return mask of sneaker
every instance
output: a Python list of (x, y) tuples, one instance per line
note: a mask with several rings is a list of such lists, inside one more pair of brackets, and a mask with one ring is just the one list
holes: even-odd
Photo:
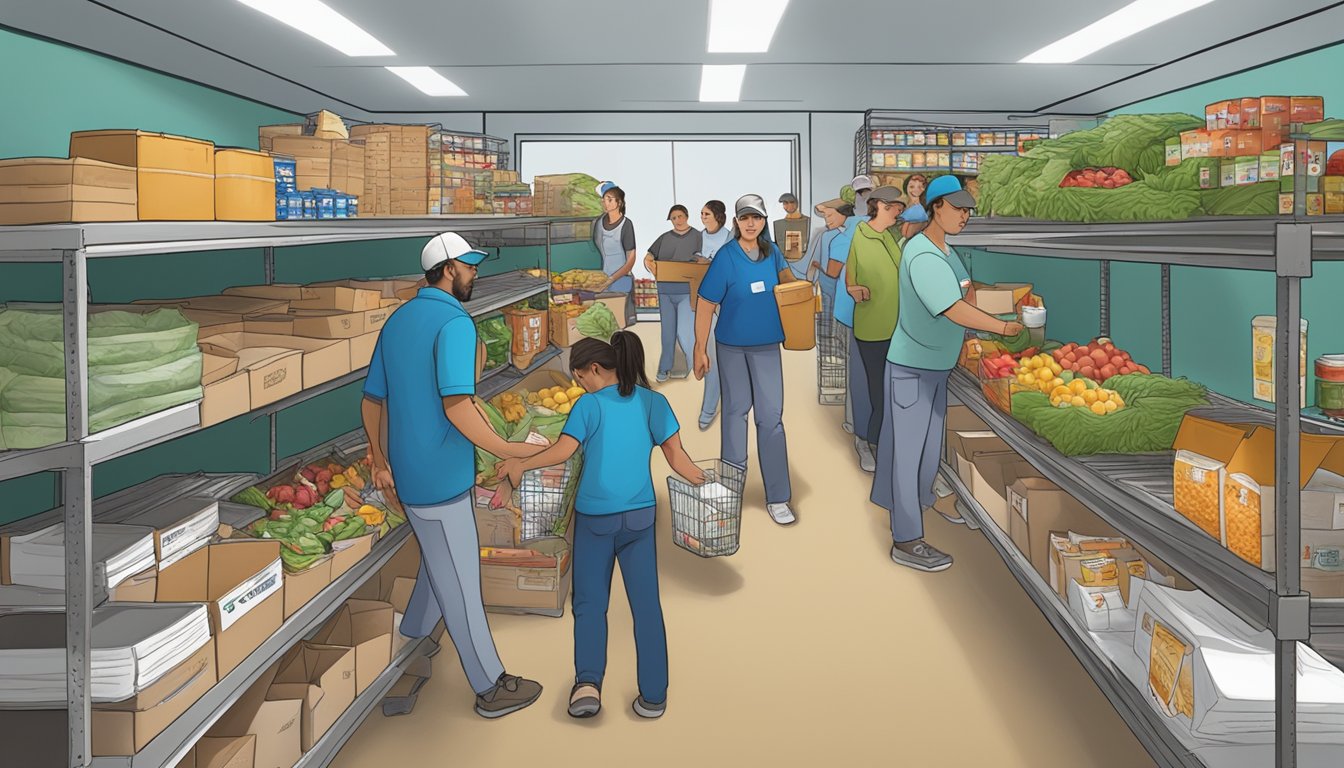
[(700, 431), (704, 432), (709, 430), (717, 418), (717, 411), (706, 418), (702, 413), (698, 423)]
[(775, 504), (767, 504), (767, 512), (775, 523), (782, 525), (789, 525), (794, 523), (796, 519), (788, 503), (777, 503)]
[(534, 703), (539, 697), (543, 689), (539, 683), (505, 673), (500, 676), (496, 684), (490, 691), (477, 696), (475, 710), (478, 715), (488, 719), (496, 719), (520, 710)]
[(875, 473), (876, 462), (871, 445), (865, 439), (855, 437), (855, 448), (859, 458), (859, 462), (861, 470), (867, 473)]
[(656, 719), (661, 717), (666, 711), (666, 702), (655, 704), (648, 703), (641, 694), (633, 701), (633, 708), (638, 716), (648, 719)]
[(841, 426), (844, 431), (849, 434), (853, 434), (853, 426), (848, 422), (844, 422)]
[(568, 708), (568, 713), (571, 717), (583, 719), (592, 717), (599, 713), (601, 706), (599, 688), (591, 683), (576, 683), (572, 690), (570, 702)]
[(663, 383), (667, 382), (669, 377), (668, 373), (664, 372), (658, 372), (656, 376), (656, 383)]
[(951, 567), (953, 560), (951, 556), (936, 549), (922, 540), (913, 543), (908, 552), (894, 543), (890, 555), (892, 560), (898, 564), (904, 565), (913, 569), (926, 572), (937, 572), (945, 570)]

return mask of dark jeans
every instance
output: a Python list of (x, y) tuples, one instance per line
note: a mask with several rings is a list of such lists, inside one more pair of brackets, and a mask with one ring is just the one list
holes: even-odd
[(576, 682), (593, 684), (600, 688), (605, 674), (607, 650), (607, 613), (615, 561), (619, 560), (625, 588), (633, 619), (637, 659), (637, 676), (640, 695), (652, 705), (666, 700), (668, 682), (667, 644), (658, 587), (654, 521), (656, 509), (650, 508), (610, 515), (578, 514), (575, 530), (573, 596)]
[(858, 349), (861, 357), (871, 409), (867, 425), (854, 424), (854, 434), (863, 438), (873, 445), (877, 445), (880, 439), (885, 407), (883, 394), (886, 376), (886, 358), (890, 345), (890, 340), (878, 341), (869, 341), (857, 340)]

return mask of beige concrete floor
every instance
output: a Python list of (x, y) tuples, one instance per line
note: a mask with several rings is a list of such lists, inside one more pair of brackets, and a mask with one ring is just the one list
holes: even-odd
[[(772, 524), (764, 510), (760, 478), (754, 471), (747, 482), (741, 550), (730, 558), (703, 560), (671, 545), (662, 454), (655, 453), (661, 588), (670, 649), (671, 681), (667, 714), (659, 721), (641, 721), (629, 708), (637, 692), (630, 613), (620, 584), (613, 585), (604, 711), (592, 720), (575, 721), (564, 713), (573, 678), (571, 617), (491, 616), (494, 636), (508, 671), (540, 680), (546, 690), (536, 706), (497, 721), (485, 721), (472, 713), (472, 698), (449, 642), (435, 661), (435, 672), (410, 716), (386, 718), (375, 711), (334, 762), (336, 768), (406, 765), (517, 766), (700, 765), (843, 765), (1143, 768), (1154, 763), (1014, 579), (982, 534), (930, 517), (928, 539), (957, 558), (952, 570), (923, 575), (892, 564), (886, 514), (868, 502), (869, 477), (858, 470), (850, 436), (841, 431), (842, 409), (817, 405), (814, 354), (785, 352), (786, 418), (798, 525), (785, 529)], [(718, 429), (700, 433), (695, 425), (703, 384), (688, 379), (661, 385), (683, 425), (682, 437), (694, 459), (718, 457)], [(658, 349), (656, 324), (639, 325), (652, 368)]]

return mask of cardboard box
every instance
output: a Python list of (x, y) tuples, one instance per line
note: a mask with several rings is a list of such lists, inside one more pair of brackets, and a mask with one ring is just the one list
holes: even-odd
[(1020, 478), (1040, 476), (1036, 470), (1016, 453), (1010, 451), (995, 453), (974, 453), (969, 464), (970, 475), (961, 475), (975, 499), (994, 523), (1004, 532), (1010, 532), (1011, 522), (1007, 497), (1009, 488)]
[(1306, 204), (1306, 212), (1308, 216), (1314, 216), (1323, 215), (1325, 206), (1324, 195), (1320, 194), (1308, 194)]
[(197, 139), (135, 130), (78, 131), (71, 134), (69, 157), (83, 157), (136, 168), (138, 219), (143, 220), (213, 220), (215, 213), (214, 187), (215, 161), (213, 143)]
[(986, 313), (997, 315), (1015, 314), (1020, 307), (1022, 302), (1032, 290), (1032, 284), (1006, 283), (990, 285), (976, 283), (975, 288), (975, 300), (976, 306)]
[[(1259, 427), (1243, 440), (1228, 465), (1224, 481), (1223, 528), (1225, 545), (1244, 560), (1267, 571), (1274, 571), (1276, 558), (1275, 539), (1275, 431), (1268, 427)], [(1344, 469), (1344, 442), (1336, 438), (1302, 434), (1300, 445), (1301, 524), (1304, 550), (1309, 548), (1311, 539), (1323, 547), (1344, 544), (1344, 536), (1335, 535), (1335, 530), (1344, 529), (1344, 485), (1330, 478), (1331, 473), (1338, 477)], [(1311, 557), (1304, 555), (1304, 565), (1310, 565)]]
[(205, 547), (163, 570), (158, 581), (158, 602), (203, 602), (208, 604), (215, 645), (217, 674), (222, 678), (280, 627), (283, 616), (284, 588), (278, 542), (259, 540), (230, 540)]
[(273, 139), (277, 137), (297, 137), (303, 135), (303, 124), (280, 124), (280, 125), (259, 126), (259, 148), (264, 151), (273, 151)]
[[(395, 306), (412, 297), (422, 284), (423, 280), (395, 278), (391, 279), (351, 279), (314, 283), (312, 287), (337, 286), (378, 292), (383, 301), (380, 305), (384, 307)], [(409, 290), (409, 296), (404, 294)]]
[(1174, 470), (1174, 507), (1177, 512), (1213, 538), (1225, 541), (1221, 528), (1223, 495), (1227, 473), (1227, 465), (1251, 430), (1241, 426), (1227, 424), (1187, 414), (1184, 418), (1172, 448), (1177, 452)]
[(1325, 117), (1323, 97), (1315, 96), (1292, 96), (1290, 100), (1290, 110), (1289, 123), (1312, 123), (1324, 121)]
[(1066, 600), (1071, 583), (1076, 582), (1090, 587), (1119, 586), (1119, 578), (1115, 559), (1109, 556), (1111, 552), (1130, 548), (1128, 542), (1119, 538), (1091, 537), (1087, 546), (1081, 547), (1072, 546), (1068, 532), (1056, 531), (1049, 534), (1051, 560), (1050, 571), (1047, 580), (1058, 595)]
[(91, 728), (92, 753), (96, 756), (115, 756), (132, 755), (142, 749), (205, 694), (218, 680), (216, 664), (216, 641), (211, 639), (189, 658), (164, 675), (152, 685), (132, 698), (117, 703), (96, 703), (92, 705)]
[(1210, 137), (1212, 129), (1187, 131), (1180, 134), (1181, 146), (1181, 156), (1182, 160), (1194, 158), (1209, 157), (1211, 144)]
[(278, 671), (278, 663), (269, 668), (215, 724), (206, 734), (211, 738), (245, 737), (250, 735), (255, 737), (255, 768), (293, 768), (302, 755), (301, 728), (301, 701), (287, 699), (269, 700), (267, 695)]
[[(369, 579), (352, 595), (352, 599), (387, 602), (400, 609), (404, 609), (404, 603), (398, 606), (392, 597), (397, 588), (397, 581), (401, 579), (409, 582), (412, 587), (418, 575), (420, 564), (420, 553), (418, 544), (412, 535), (383, 566), (378, 573)], [(408, 590), (405, 597), (409, 598)]]
[(249, 371), (242, 371), (203, 386), (203, 395), (200, 408), (200, 426), (205, 427), (220, 423), (251, 411), (251, 377)]
[(1050, 533), (1054, 531), (1084, 530), (1103, 536), (1119, 538), (1120, 534), (1070, 495), (1048, 480), (1038, 477), (1022, 477), (1015, 480), (1008, 492), (1008, 502), (1011, 513), (1009, 534), (1043, 579), (1049, 580), (1051, 552)]
[(227, 288), (221, 293), (227, 296), (237, 296), (258, 299), (263, 299), (287, 303), (286, 311), (293, 303), (315, 298), (318, 294), (316, 290), (307, 286), (296, 284), (269, 284), (265, 285), (246, 285)]
[(309, 602), (332, 582), (331, 559), (329, 555), (321, 558), (308, 568), (296, 573), (285, 570), (283, 575), (284, 585), (284, 603), (283, 616), (287, 619)]
[(1235, 132), (1235, 141), (1234, 150), (1235, 154), (1241, 156), (1262, 154), (1266, 148), (1263, 142), (1263, 133), (1258, 130), (1240, 130)]
[(350, 365), (352, 371), (364, 368), (370, 364), (379, 335), (381, 331), (375, 331), (350, 338)]
[(1209, 149), (1208, 157), (1225, 157), (1235, 155), (1236, 139), (1235, 132), (1224, 129), (1219, 129), (1208, 132)]
[(312, 640), (316, 643), (353, 649), (355, 656), (355, 695), (359, 695), (371, 686), (391, 663), (394, 610), (390, 603), (351, 599), (317, 631)]
[(551, 556), (555, 563), (548, 567), (524, 567), (482, 559), (481, 566), (482, 594), (487, 611), (507, 613), (539, 613), (556, 616), (562, 615), (572, 580), (569, 546), (565, 539), (546, 539), (528, 543), (528, 548)]
[(350, 342), (344, 339), (318, 339), (295, 336), (243, 333), (213, 336), (200, 342), (202, 348), (222, 357), (231, 354), (236, 357), (242, 356), (246, 350), (296, 350), (301, 352), (301, 388), (310, 388), (350, 373)]
[[(1005, 441), (990, 429), (978, 430), (977, 429), (950, 431), (947, 437), (948, 445), (947, 461), (957, 472), (964, 480), (969, 474), (969, 467), (972, 456), (977, 453), (1006, 453), (1012, 450)], [(973, 424), (970, 418), (958, 423)]]
[(196, 749), (194, 745), (176, 764), (173, 768), (196, 768)]
[(627, 304), (630, 298), (627, 294), (611, 293), (599, 294), (593, 299), (594, 303), (603, 303), (607, 305), (615, 317), (618, 327), (622, 329), (626, 328), (628, 324), (626, 312), (627, 312)]
[(169, 300), (149, 300), (133, 302), (137, 304), (152, 304), (169, 306), (184, 307), (192, 311), (202, 311), (235, 315), (241, 317), (254, 314), (283, 313), (288, 311), (288, 301), (276, 299), (230, 295), (213, 295)]
[(136, 172), (134, 168), (82, 158), (18, 158), (0, 161), (0, 224), (8, 225), (96, 221), (131, 221), (137, 218)]
[(109, 592), (108, 600), (112, 602), (132, 602), (151, 603), (156, 601), (158, 571), (156, 567), (134, 575), (123, 581)]
[[(302, 391), (304, 353), (299, 349), (288, 347), (270, 347), (235, 349), (215, 343), (220, 340), (226, 344), (233, 334), (206, 338), (199, 343), (202, 349), (216, 356), (234, 356), (238, 362), (239, 376), (246, 378), (249, 394), (249, 410), (273, 403)], [(231, 377), (216, 385), (220, 392), (221, 413), (231, 410), (238, 405), (238, 390)], [(222, 395), (226, 390), (228, 398), (227, 402)]]
[(241, 149), (221, 149), (215, 151), (214, 218), (221, 221), (270, 221), (275, 219), (275, 204), (276, 186), (273, 158), (267, 153)]
[(1344, 193), (1332, 192), (1323, 193), (1323, 212), (1326, 214), (1340, 214), (1344, 213)]
[(241, 737), (218, 738), (203, 737), (197, 741), (192, 753), (195, 768), (256, 768), (256, 738), (253, 734)]
[(690, 287), (692, 302), (695, 302), (700, 284), (708, 270), (709, 264), (702, 264), (691, 262), (660, 261), (656, 263), (658, 282), (688, 283)]
[(380, 308), (371, 310), (355, 312), (345, 312), (329, 310), (297, 310), (292, 313), (294, 335), (327, 339), (348, 339), (380, 331), (393, 310), (392, 308)]
[(362, 536), (333, 543), (331, 571), (331, 579), (334, 581), (371, 553), (373, 544), (378, 540), (377, 530)]
[(280, 314), (269, 313), (265, 314), (249, 315), (242, 319), (243, 333), (265, 335), (290, 337), (294, 336), (294, 317), (287, 314)]
[[(989, 426), (965, 405), (949, 405), (946, 411), (945, 418), (945, 432), (943, 450), (943, 460), (952, 468), (956, 469), (956, 434), (960, 432), (977, 433), (991, 433)], [(1002, 450), (1007, 450), (1007, 445), (1000, 440), (1003, 446)]]
[(281, 660), (279, 669), (267, 694), (268, 700), (298, 700), (301, 706), (301, 747), (304, 752), (310, 751), (353, 701), (355, 696), (355, 653), (353, 649), (322, 645), (301, 641)]
[(202, 376), (201, 380), (203, 385), (221, 381), (237, 373), (237, 358), (231, 355), (221, 356), (202, 350)]
[(290, 306), (291, 310), (337, 310), (347, 312), (356, 312), (382, 309), (382, 293), (378, 291), (342, 286), (310, 286), (308, 290), (312, 296), (296, 301), (291, 301)]

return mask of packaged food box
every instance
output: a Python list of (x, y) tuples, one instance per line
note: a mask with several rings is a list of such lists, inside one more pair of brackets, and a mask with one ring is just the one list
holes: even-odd
[(214, 191), (215, 219), (222, 221), (274, 221), (276, 188), (275, 163), (268, 153), (242, 149), (216, 149), (215, 154), (215, 174)]
[(197, 139), (137, 130), (102, 130), (71, 133), (69, 155), (73, 158), (82, 157), (135, 168), (137, 181), (137, 207), (139, 220), (213, 220), (215, 216), (215, 155), (213, 143)]
[(1184, 417), (1173, 447), (1176, 452), (1174, 464), (1174, 506), (1176, 511), (1207, 534), (1220, 542), (1226, 542), (1222, 525), (1222, 504), (1227, 466), (1250, 431), (1245, 427), (1223, 423), (1188, 414)]
[[(1274, 381), (1276, 320), (1275, 316), (1255, 316), (1252, 321), (1253, 381), (1253, 398), (1268, 402), (1275, 402), (1275, 386)], [(1300, 406), (1306, 408), (1307, 335), (1308, 322), (1304, 317), (1301, 321), (1300, 364)]]
[(132, 221), (137, 218), (136, 168), (82, 158), (17, 158), (0, 161), (0, 224), (11, 225), (75, 222)]
[(1320, 122), (1325, 119), (1324, 102), (1323, 96), (1292, 96), (1290, 100), (1290, 123), (1311, 123)]
[(1179, 136), (1167, 139), (1165, 143), (1165, 165), (1170, 166), (1179, 165), (1182, 159), (1181, 146), (1181, 141)]

